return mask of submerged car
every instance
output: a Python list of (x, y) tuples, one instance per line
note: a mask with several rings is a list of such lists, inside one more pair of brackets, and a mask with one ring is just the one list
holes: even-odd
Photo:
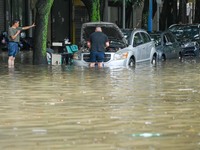
[(200, 35), (200, 24), (177, 24), (170, 26), (169, 29), (177, 38), (181, 45), (182, 49), (182, 57), (186, 57), (190, 56), (195, 57), (199, 57), (199, 53)]
[(102, 30), (108, 37), (110, 45), (106, 50), (105, 52), (104, 67), (108, 67), (115, 66), (115, 67), (122, 66), (135, 66), (135, 63), (141, 62), (148, 61), (152, 63), (156, 63), (156, 59), (157, 55), (155, 47), (154, 41), (152, 41), (149, 35), (145, 30), (139, 29), (133, 30), (131, 33), (131, 40), (129, 44), (124, 36), (124, 35), (120, 29), (116, 24), (108, 22), (88, 22), (90, 23), (85, 23), (82, 25), (81, 34), (81, 41), (80, 48), (78, 52), (74, 54), (73, 61), (74, 65), (81, 66), (89, 66), (90, 60), (90, 51), (86, 44), (88, 39), (89, 39), (90, 34), (94, 32), (96, 27), (97, 26), (101, 26)]
[(177, 40), (175, 36), (169, 31), (166, 31), (162, 32), (150, 33), (151, 38), (155, 41), (155, 43), (158, 54), (157, 56), (158, 60), (165, 61), (169, 59), (177, 58), (181, 59), (182, 57), (182, 49), (179, 42)]

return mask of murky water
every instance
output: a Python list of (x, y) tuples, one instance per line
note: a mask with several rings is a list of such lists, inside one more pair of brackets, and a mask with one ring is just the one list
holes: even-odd
[(139, 64), (135, 69), (119, 68), (105, 68), (101, 69), (87, 68), (83, 68), (71, 66), (34, 66), (29, 63), (25, 64), (24, 62), (31, 62), (29, 51), (17, 60), (16, 69), (7, 69), (6, 58), (0, 57), (0, 149), (5, 150), (110, 150), (195, 150), (200, 150), (200, 63), (191, 61), (179, 62), (175, 60), (154, 67), (148, 64)]

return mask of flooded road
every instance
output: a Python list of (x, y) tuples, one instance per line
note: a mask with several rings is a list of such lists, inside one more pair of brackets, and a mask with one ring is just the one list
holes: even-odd
[[(0, 149), (5, 150), (137, 150), (200, 150), (200, 63), (191, 61), (180, 62), (175, 60), (154, 67), (148, 64), (138, 64), (135, 69), (119, 68), (104, 68), (100, 69), (90, 68), (83, 68), (72, 66), (37, 66), (31, 65), (31, 60), (28, 53), (22, 55), (16, 64), (16, 69), (8, 69), (7, 64), (1, 53), (0, 64)], [(30, 62), (25, 65), (24, 62)]]

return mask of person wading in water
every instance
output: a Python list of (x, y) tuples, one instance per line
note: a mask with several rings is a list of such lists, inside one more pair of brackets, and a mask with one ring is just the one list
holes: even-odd
[(103, 63), (104, 59), (105, 48), (109, 46), (109, 41), (107, 35), (105, 35), (102, 31), (101, 27), (96, 27), (95, 32), (93, 32), (90, 36), (88, 42), (87, 40), (87, 45), (90, 49), (90, 65), (88, 66), (93, 67), (94, 67), (96, 62), (98, 63), (98, 67), (101, 68), (103, 67)]
[(8, 33), (8, 37), (9, 41), (8, 46), (8, 67), (10, 68), (14, 68), (15, 57), (19, 49), (20, 35), (21, 31), (24, 30), (31, 29), (29, 28), (35, 27), (35, 26), (34, 22), (32, 25), (23, 27), (19, 27), (19, 20), (15, 19), (13, 22), (12, 26), (9, 28)]

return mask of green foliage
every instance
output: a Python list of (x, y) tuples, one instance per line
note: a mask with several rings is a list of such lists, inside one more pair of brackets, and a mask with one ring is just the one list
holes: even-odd
[(38, 1), (37, 5), (38, 11), (39, 14), (44, 17), (43, 19), (44, 25), (43, 23), (42, 38), (41, 36), (42, 40), (42, 48), (41, 46), (42, 51), (42, 55), (45, 56), (46, 54), (46, 45), (48, 29), (48, 25), (49, 17), (52, 5), (53, 5), (54, 0), (49, 0), (41, 1), (42, 0)]
[(96, 21), (100, 21), (100, 4), (99, 0), (93, 0), (92, 5), (91, 21), (95, 22)]

